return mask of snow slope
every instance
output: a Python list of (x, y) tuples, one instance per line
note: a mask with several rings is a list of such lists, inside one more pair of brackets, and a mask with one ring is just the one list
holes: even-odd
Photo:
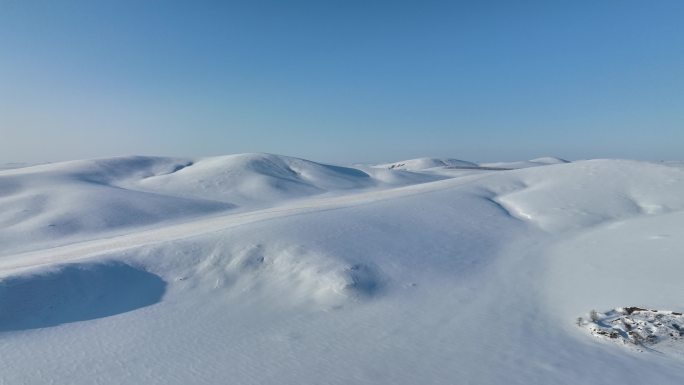
[(306, 196), (319, 194), (333, 190), (346, 190), (366, 188), (374, 186), (374, 180), (366, 173), (358, 169), (327, 165), (296, 158), (267, 154), (239, 154), (203, 159), (198, 161), (174, 173), (149, 177), (139, 181), (135, 186), (147, 190), (169, 194), (223, 201), (241, 205), (279, 201)]
[(684, 208), (684, 197), (681, 193), (684, 183), (681, 177), (682, 171), (653, 163), (624, 160), (592, 160), (565, 164), (511, 171), (501, 178), (509, 183), (498, 182), (490, 187), (497, 195), (497, 200), (514, 215), (522, 219), (526, 219), (551, 232), (563, 232), (574, 229), (582, 229), (602, 223), (642, 215), (664, 214)]
[(432, 158), (424, 157), (385, 164), (381, 164), (374, 167), (380, 168), (404, 170), (414, 171), (423, 170), (439, 167), (478, 167), (478, 165), (474, 163), (462, 160), (447, 158)]
[(8, 163), (0, 164), (0, 171), (5, 170), (20, 168), (29, 166), (28, 164), (15, 162), (16, 163)]
[(124, 157), (105, 159), (67, 162), (0, 171), (0, 242), (3, 246), (0, 254), (16, 251), (100, 236), (104, 233), (113, 233), (127, 228), (177, 220), (229, 209), (233, 205), (192, 198), (179, 198), (122, 188), (117, 185), (129, 180), (136, 180), (159, 174), (170, 173), (186, 165), (187, 161), (163, 158), (141, 157)]
[(0, 254), (84, 240), (107, 233), (112, 235), (138, 228), (163, 223), (169, 223), (228, 210), (241, 211), (280, 204), (286, 201), (322, 194), (332, 194), (352, 190), (377, 189), (437, 180), (442, 177), (402, 172), (384, 173), (380, 170), (363, 171), (359, 169), (327, 165), (290, 157), (265, 154), (240, 154), (199, 160), (155, 157), (124, 157), (67, 162), (0, 171), (0, 242), (3, 246)]
[(542, 157), (526, 161), (504, 162), (482, 163), (479, 164), (480, 167), (498, 168), (511, 169), (518, 169), (523, 168), (543, 166), (547, 165), (569, 163), (567, 160), (555, 157)]
[[(682, 312), (681, 281), (684, 220), (684, 169), (651, 163), (615, 160), (581, 161), (508, 171), (483, 170), (448, 177), (397, 170), (340, 170), (293, 158), (246, 155), (192, 162), (177, 170), (170, 161), (152, 160), (123, 172), (118, 165), (104, 184), (129, 191), (185, 200), (201, 207), (205, 202), (241, 204), (241, 210), (194, 211), (193, 215), (109, 235), (105, 230), (84, 240), (0, 253), (0, 384), (54, 383), (63, 384), (118, 383), (353, 384), (549, 384), (678, 384), (684, 381), (684, 358), (677, 349), (636, 351), (594, 336), (575, 322), (593, 309), (603, 312), (617, 307), (636, 306)], [(0, 178), (6, 197), (64, 183), (61, 178), (84, 166), (78, 162), (60, 165), (59, 179), (49, 180), (50, 173), (33, 178), (23, 173), (15, 186)], [(249, 207), (250, 192), (266, 198)], [(76, 184), (73, 189), (90, 188), (89, 184)], [(23, 244), (16, 234), (8, 240)]]

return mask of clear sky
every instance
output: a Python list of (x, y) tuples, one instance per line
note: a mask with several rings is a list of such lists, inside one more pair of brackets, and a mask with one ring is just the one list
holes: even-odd
[(548, 154), (567, 158), (622, 157), (644, 159), (684, 159), (684, 1), (677, 0), (411, 1), (293, 1), (142, 1), (0, 0), (0, 162), (36, 162), (131, 154), (202, 156), (244, 152), (271, 152), (336, 163), (388, 161), (421, 156), (447, 156), (476, 161), (527, 159)]

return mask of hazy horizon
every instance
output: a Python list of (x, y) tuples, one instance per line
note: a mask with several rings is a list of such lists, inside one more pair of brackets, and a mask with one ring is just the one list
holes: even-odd
[(207, 156), (249, 152), (264, 152), (296, 156), (328, 163), (381, 162), (427, 156), (456, 158), (474, 161), (507, 161), (553, 156), (569, 159), (612, 158), (663, 160), (684, 159), (684, 49), (684, 3), (673, 1), (646, 3), (636, 1), (580, 2), (373, 2), (292, 2), (206, 3), (121, 1), (107, 4), (99, 2), (0, 1), (0, 162), (34, 163), (123, 155)]

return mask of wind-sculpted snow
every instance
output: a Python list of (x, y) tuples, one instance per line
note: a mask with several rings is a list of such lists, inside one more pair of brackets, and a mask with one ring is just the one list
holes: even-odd
[[(684, 170), (677, 165), (615, 160), (564, 162), (553, 158), (518, 163), (526, 169), (501, 170), (508, 167), (457, 169), (440, 166), (422, 171), (369, 167), (344, 168), (262, 153), (203, 159), (137, 158), (77, 162), (0, 171), (0, 202), (3, 206), (0, 297), (14, 310), (0, 314), (1, 384), (47, 383), (252, 384), (418, 384), (683, 384), (684, 360), (679, 341), (668, 346), (668, 354), (657, 354), (660, 343), (637, 353), (607, 338), (595, 338), (576, 324), (589, 309), (612, 309), (631, 304), (666, 310), (673, 318), (682, 312), (684, 232)], [(47, 227), (56, 207), (79, 223), (96, 218), (104, 223), (134, 223), (146, 208), (160, 216), (146, 225), (96, 226), (73, 227), (76, 238), (58, 234), (47, 240), (39, 233), (18, 230)], [(157, 211), (159, 199), (187, 203), (186, 211)], [(102, 210), (115, 197), (131, 209)], [(10, 202), (41, 191), (16, 209)], [(636, 325), (649, 328), (649, 317), (631, 318)], [(201, 204), (224, 205), (200, 211)], [(114, 309), (106, 314), (96, 309)]]
[(301, 159), (267, 154), (242, 154), (196, 160), (137, 156), (56, 163), (0, 172), (0, 242), (4, 247), (0, 251), (0, 255), (88, 239), (107, 232), (113, 235), (136, 228), (185, 220), (238, 208), (242, 211), (279, 204), (288, 201), (326, 193), (338, 194), (351, 191), (384, 188), (432, 181), (443, 178), (398, 171), (391, 176), (380, 172), (367, 173), (359, 169), (321, 164)]
[(153, 175), (171, 173), (189, 163), (187, 161), (165, 158), (139, 157), (114, 158), (67, 162), (30, 167), (0, 172), (0, 242), (3, 246), (0, 254), (86, 239), (107, 232), (114, 233), (123, 231), (129, 228), (169, 222), (183, 218), (190, 218), (231, 209), (232, 204), (189, 198), (180, 198), (123, 188), (119, 185)]
[(321, 164), (301, 159), (267, 154), (241, 154), (200, 160), (191, 166), (171, 174), (155, 176), (141, 180), (136, 186), (150, 191), (229, 202), (244, 205), (274, 202), (324, 193), (329, 191), (367, 188), (375, 185), (373, 179), (366, 173), (357, 169)]
[(512, 171), (488, 185), (496, 196), (497, 201), (507, 208), (510, 213), (524, 220), (530, 221), (544, 229), (554, 233), (572, 230), (578, 230), (606, 222), (642, 215), (661, 214), (684, 209), (684, 170), (653, 163), (619, 160), (594, 160)]
[(84, 182), (69, 182), (39, 185), (30, 182), (2, 179), (0, 183), (11, 186), (12, 193), (0, 197), (0, 242), (3, 246), (0, 254), (27, 249), (32, 249), (90, 238), (106, 232), (114, 233), (124, 231), (128, 228), (146, 226), (228, 210), (234, 206), (225, 203), (202, 200), (170, 197), (157, 194), (123, 189), (111, 186)]
[(123, 313), (151, 305), (160, 301), (165, 291), (166, 283), (156, 275), (120, 262), (89, 263), (60, 265), (6, 277), (0, 279), (0, 332), (50, 327), (67, 323), (97, 319)]
[(209, 251), (196, 266), (191, 266), (185, 273), (177, 273), (184, 284), (211, 291), (219, 290), (234, 295), (242, 295), (246, 293), (253, 297), (283, 295), (283, 304), (293, 304), (312, 303), (325, 307), (342, 304), (349, 298), (367, 298), (379, 292), (383, 281), (382, 275), (377, 268), (361, 263), (352, 264), (342, 258), (309, 249), (302, 245), (282, 245), (278, 247), (248, 244), (237, 240), (229, 245), (222, 241), (217, 243), (213, 250)]

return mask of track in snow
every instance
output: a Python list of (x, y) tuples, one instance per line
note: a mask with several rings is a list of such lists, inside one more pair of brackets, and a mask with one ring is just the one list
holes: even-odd
[(191, 237), (214, 232), (250, 223), (297, 215), (336, 209), (365, 204), (387, 199), (399, 198), (464, 185), (489, 176), (489, 174), (468, 176), (385, 190), (353, 194), (330, 198), (307, 199), (285, 206), (235, 214), (220, 215), (154, 229), (138, 231), (128, 234), (85, 241), (67, 245), (4, 256), (0, 256), (0, 275), (4, 276), (22, 270), (47, 264), (77, 261), (101, 254)]

